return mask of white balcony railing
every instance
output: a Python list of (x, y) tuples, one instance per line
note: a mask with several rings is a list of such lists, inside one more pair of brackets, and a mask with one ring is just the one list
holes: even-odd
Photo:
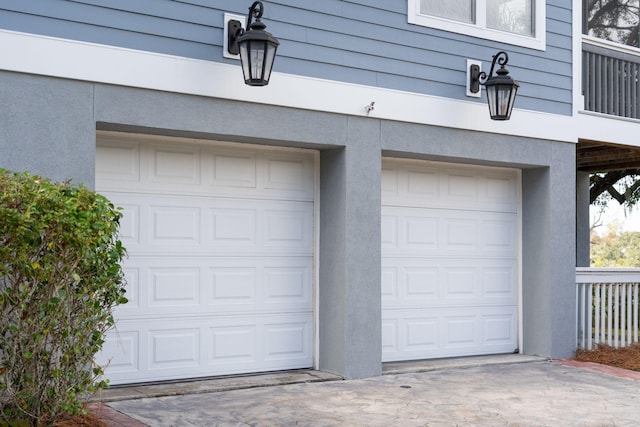
[(585, 101), (584, 110), (640, 120), (640, 51), (636, 48), (623, 48), (615, 44), (585, 37), (582, 44), (583, 92)]
[(577, 342), (578, 348), (591, 350), (598, 344), (604, 344), (615, 347), (623, 347), (638, 342), (639, 312), (640, 269), (634, 268), (576, 268), (577, 328), (578, 333)]

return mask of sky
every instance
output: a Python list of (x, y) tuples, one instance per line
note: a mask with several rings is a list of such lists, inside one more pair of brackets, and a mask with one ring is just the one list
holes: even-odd
[[(601, 236), (608, 231), (608, 224), (614, 223), (615, 221), (619, 221), (622, 225), (622, 231), (633, 231), (637, 232), (640, 231), (640, 208), (635, 208), (630, 212), (625, 213), (624, 208), (616, 202), (610, 202), (601, 218), (603, 223), (604, 224), (596, 229)], [(598, 210), (592, 206), (590, 208), (590, 220), (592, 225), (597, 217)]]

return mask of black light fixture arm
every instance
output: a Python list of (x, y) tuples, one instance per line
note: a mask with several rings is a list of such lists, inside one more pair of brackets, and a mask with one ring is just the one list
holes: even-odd
[[(249, 13), (247, 17), (246, 27), (247, 29), (264, 30), (267, 26), (261, 21), (264, 11), (264, 7), (262, 1), (255, 1), (249, 9)], [(229, 53), (235, 55), (239, 54), (239, 48), (236, 40), (245, 33), (245, 29), (242, 26), (241, 22), (236, 20), (231, 20), (228, 24), (228, 31), (227, 36), (228, 40), (227, 47)], [(255, 23), (253, 20), (255, 17)]]
[[(249, 9), (248, 19), (247, 24), (247, 28), (258, 28), (263, 29), (267, 27), (260, 21), (263, 15), (264, 9), (263, 3), (260, 1), (254, 1), (254, 2)], [(257, 22), (252, 23), (253, 18), (255, 18)]]
[(478, 74), (477, 78), (480, 84), (485, 84), (487, 80), (493, 76), (494, 71), (496, 63), (500, 64), (500, 69), (504, 69), (506, 64), (507, 64), (509, 59), (508, 55), (505, 51), (501, 51), (494, 55), (493, 56), (492, 64), (488, 75), (483, 71)]

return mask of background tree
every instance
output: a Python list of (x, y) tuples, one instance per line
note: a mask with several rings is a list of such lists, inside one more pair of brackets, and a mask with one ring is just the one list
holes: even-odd
[(615, 222), (609, 225), (607, 232), (602, 235), (592, 231), (591, 236), (591, 266), (596, 267), (636, 267), (640, 266), (640, 232), (625, 232), (621, 231), (621, 222)]
[(585, 33), (591, 36), (620, 43), (631, 46), (639, 47), (639, 23), (640, 9), (638, 0), (584, 0)]
[(603, 209), (613, 200), (617, 201), (620, 205), (624, 205), (628, 209), (633, 208), (640, 199), (640, 169), (625, 169), (627, 170), (612, 171), (604, 173), (595, 173), (590, 175), (590, 204), (597, 206)]

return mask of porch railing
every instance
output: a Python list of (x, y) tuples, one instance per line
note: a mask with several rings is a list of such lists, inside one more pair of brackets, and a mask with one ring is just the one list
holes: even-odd
[(584, 39), (582, 44), (583, 66), (583, 91), (585, 102), (584, 110), (629, 118), (640, 119), (640, 55), (616, 49), (604, 47)]
[(598, 344), (605, 344), (615, 347), (623, 347), (639, 341), (639, 309), (640, 269), (630, 268), (576, 268), (576, 275), (577, 327), (578, 332), (577, 343), (578, 348), (587, 349), (592, 349)]

